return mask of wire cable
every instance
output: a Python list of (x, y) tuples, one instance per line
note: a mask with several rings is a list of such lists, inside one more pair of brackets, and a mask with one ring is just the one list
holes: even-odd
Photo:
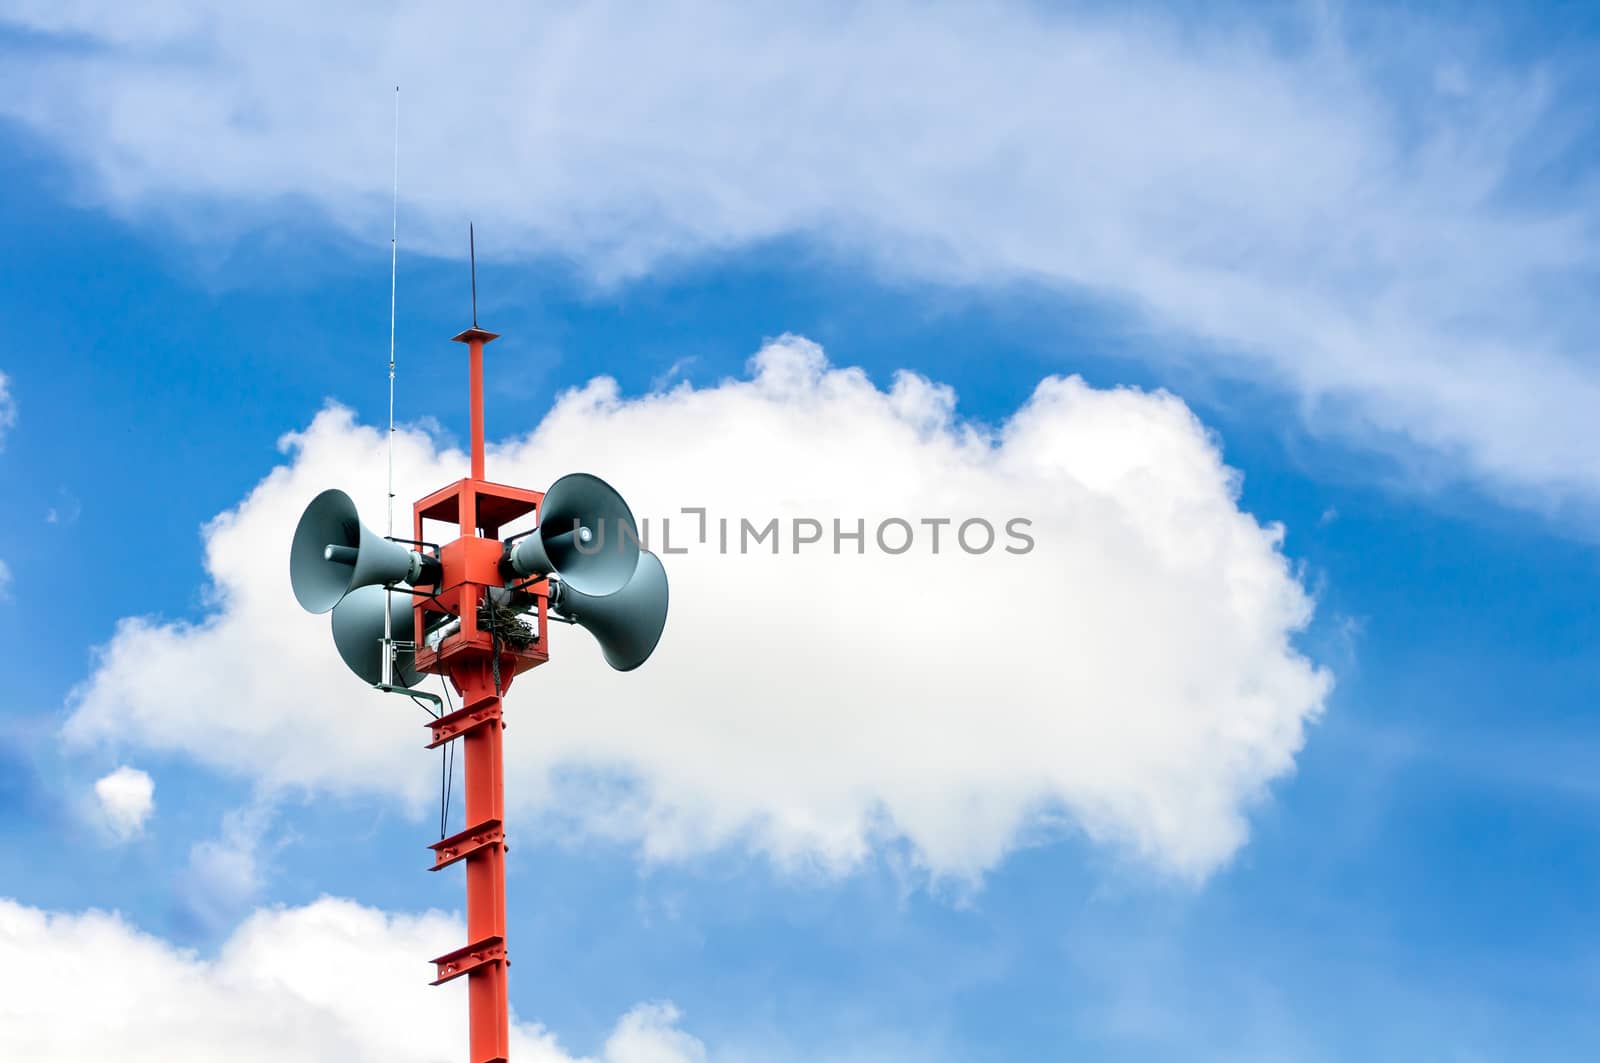
[(440, 801), (440, 815), (439, 834), (441, 841), (446, 835), (448, 801), (447, 792), (447, 769), (448, 751), (452, 743), (447, 743), (441, 750)]
[[(441, 749), (441, 784), (440, 839), (447, 836), (449, 806), (453, 787), (454, 741), (446, 743)], [(441, 673), (440, 677), (446, 705), (451, 713), (455, 711), (454, 702), (450, 695), (449, 683)]]

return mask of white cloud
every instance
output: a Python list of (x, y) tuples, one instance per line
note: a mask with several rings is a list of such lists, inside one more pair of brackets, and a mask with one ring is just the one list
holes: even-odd
[(13, 576), (8, 564), (4, 560), (0, 560), (0, 600), (5, 600), (9, 598), (9, 593), (13, 580)]
[[(464, 980), (431, 988), (427, 959), (457, 946), (465, 935), (459, 920), (437, 913), (394, 916), (344, 900), (324, 898), (305, 907), (258, 910), (237, 928), (210, 961), (132, 928), (115, 914), (54, 914), (0, 899), (0, 1039), (11, 1058), (48, 1063), (103, 1059), (142, 1063), (180, 1059), (263, 1061), (429, 1063), (462, 1057), (467, 1040)], [(572, 1056), (536, 1024), (513, 1023), (511, 1057), (529, 1063), (704, 1063), (701, 1043), (676, 1027), (678, 1014), (669, 1004), (646, 1004), (622, 1017), (598, 1058)]]
[(127, 840), (142, 833), (145, 824), (154, 809), (154, 782), (146, 772), (126, 766), (122, 766), (95, 782), (93, 787), (103, 821), (113, 835), (121, 840)]
[(217, 837), (196, 842), (191, 846), (187, 863), (179, 881), (179, 892), (188, 912), (202, 924), (214, 929), (225, 926), (257, 899), (265, 884), (266, 874), (263, 864), (263, 841), (273, 811), (268, 804), (258, 803), (224, 813)]
[[(658, 654), (637, 674), (611, 673), (583, 631), (556, 631), (551, 664), (519, 680), (509, 697), (507, 798), (516, 816), (539, 808), (551, 823), (639, 841), (651, 857), (678, 858), (739, 841), (776, 857), (845, 869), (879, 843), (907, 843), (918, 863), (940, 875), (972, 876), (1063, 821), (1169, 872), (1203, 876), (1244, 842), (1247, 807), (1288, 770), (1330, 681), (1290, 645), (1312, 606), (1280, 550), (1282, 534), (1237, 509), (1237, 481), (1203, 427), (1176, 397), (1051, 378), (992, 437), (954, 419), (952, 391), (908, 373), (883, 392), (858, 370), (830, 368), (816, 345), (786, 336), (752, 359), (752, 378), (625, 399), (605, 378), (564, 396), (530, 435), (490, 448), (490, 477), (542, 488), (564, 471), (589, 470), (617, 484), (642, 518), (702, 505), (715, 517), (852, 519), (1028, 516), (1037, 547), (1030, 555), (967, 555), (945, 540), (942, 552), (879, 553), (721, 556), (707, 546), (668, 559), (673, 611)], [(198, 624), (125, 618), (76, 697), (68, 736), (180, 751), (263, 784), (394, 795), (423, 810), (436, 794), (436, 761), (423, 752), (423, 714), (405, 700), (363, 690), (336, 659), (325, 618), (302, 614), (288, 592), (286, 547), (305, 502), (328, 485), (351, 490), (370, 522), (382, 526), (383, 435), (333, 408), (285, 441), (291, 458), (206, 529), (206, 559), (216, 611)], [(410, 499), (465, 474), (465, 459), (412, 430), (397, 435), (398, 493)], [(694, 521), (680, 517), (672, 534), (681, 545)]]
[(59, 488), (57, 493), (59, 500), (58, 504), (47, 506), (45, 518), (47, 524), (69, 526), (75, 523), (82, 514), (82, 501), (65, 488)]
[(1561, 70), (1507, 68), (1459, 28), (1396, 15), (1279, 15), (1269, 27), (1253, 7), (1204, 27), (1121, 6), (1044, 13), (1029, 4), (687, 5), (477, 4), (468, 12), (413, 2), (383, 18), (301, 2), (228, 10), (173, 0), (157, 5), (13, 3), (7, 21), (33, 30), (0, 65), (0, 111), (49, 141), (78, 167), (83, 193), (123, 213), (155, 212), (206, 237), (309, 202), (331, 223), (377, 242), (387, 239), (391, 84), (404, 85), (402, 184), (407, 247), (460, 255), (467, 216), (503, 254), (557, 253), (602, 279), (641, 273), (667, 261), (801, 233), (903, 276), (984, 285), (1017, 281), (1091, 293), (1142, 315), (1192, 353), (1298, 393), (1311, 420), (1403, 454), (1436, 454), (1505, 491), (1544, 499), (1593, 495), (1600, 483), (1587, 438), (1600, 391), (1593, 359), (1597, 233), (1592, 164), (1566, 158), (1594, 119), (1563, 107)]
[(16, 422), (17, 414), (15, 401), (10, 391), (10, 384), (8, 376), (0, 371), (0, 449), (4, 449), (5, 437)]

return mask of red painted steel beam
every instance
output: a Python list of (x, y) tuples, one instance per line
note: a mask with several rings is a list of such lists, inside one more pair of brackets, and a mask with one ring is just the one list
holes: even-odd
[[(471, 398), (470, 413), (471, 435), (471, 475), (474, 480), (485, 479), (484, 458), (484, 423), (482, 379), (483, 375), (483, 346), (499, 336), (475, 326), (453, 337), (454, 341), (467, 343), (469, 350), (469, 383)], [(473, 532), (464, 529), (462, 534), (472, 534)]]
[[(467, 895), (467, 937), (470, 942), (497, 940), (503, 944), (500, 958), (474, 966), (468, 973), (470, 1060), (474, 1063), (486, 1063), (507, 1058), (509, 1049), (509, 1019), (506, 960), (503, 949), (506, 933), (505, 852), (503, 838), (474, 849), (464, 857)], [(469, 823), (503, 822), (503, 720), (500, 724), (472, 728), (460, 738), (463, 748), (465, 820)], [(476, 661), (477, 667), (463, 667), (452, 672), (452, 677), (468, 704), (492, 697), (497, 714), (500, 707), (489, 663)]]
[(437, 977), (430, 985), (438, 986), (491, 964), (507, 962), (503, 939), (486, 939), (458, 949), (432, 960), (437, 969)]
[(504, 816), (503, 694), (517, 673), (545, 662), (546, 600), (538, 596), (538, 640), (533, 646), (513, 651), (478, 627), (477, 605), (489, 588), (503, 585), (499, 569), (503, 546), (496, 538), (500, 524), (534, 511), (542, 497), (538, 492), (488, 483), (484, 478), (483, 346), (498, 336), (475, 326), (453, 338), (468, 345), (471, 398), (471, 477), (431, 494), (413, 506), (415, 537), (422, 540), (424, 519), (457, 522), (460, 537), (440, 549), (441, 576), (433, 597), (417, 601), (418, 631), (430, 609), (459, 617), (459, 631), (435, 648), (418, 647), (417, 667), (446, 675), (461, 695), (461, 708), (430, 722), (430, 750), (451, 741), (460, 741), (466, 829), (432, 845), (435, 870), (458, 863), (465, 865), (468, 945), (434, 959), (437, 985), (461, 977), (467, 978), (470, 1063), (507, 1063), (509, 1050), (508, 957), (506, 942), (506, 904)]
[(435, 853), (435, 863), (432, 870), (439, 870), (467, 857), (476, 850), (491, 844), (504, 844), (504, 834), (502, 825), (498, 820), (477, 824), (429, 846)]
[(500, 699), (492, 698), (487, 702), (468, 706), (427, 722), (433, 737), (425, 748), (432, 749), (460, 737), (474, 729), (491, 724), (502, 725)]

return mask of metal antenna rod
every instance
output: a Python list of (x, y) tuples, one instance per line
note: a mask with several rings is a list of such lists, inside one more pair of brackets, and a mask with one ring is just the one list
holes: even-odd
[(395, 88), (394, 107), (393, 163), (392, 216), (391, 235), (391, 290), (388, 376), (389, 390), (389, 434), (388, 438), (387, 535), (392, 536), (394, 529), (394, 497), (393, 456), (395, 376), (395, 346), (397, 254), (398, 170), (399, 90), (398, 84)]
[[(392, 212), (391, 225), (391, 284), (388, 383), (387, 486), (387, 535), (392, 537), (394, 530), (394, 459), (395, 343), (397, 267), (398, 162), (399, 110), (399, 86), (396, 85), (394, 100)], [(393, 589), (389, 588), (385, 591), (384, 625), (381, 678), (383, 687), (393, 687), (394, 648), (392, 610)]]
[(472, 305), (472, 317), (473, 329), (478, 327), (476, 299), (475, 264), (475, 239), (473, 225), (469, 221), (469, 255), (471, 275)]

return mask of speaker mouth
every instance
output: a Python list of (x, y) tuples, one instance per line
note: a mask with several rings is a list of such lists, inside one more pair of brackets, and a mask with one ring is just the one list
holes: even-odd
[[(350, 670), (369, 685), (377, 686), (383, 682), (382, 640), (384, 633), (384, 609), (389, 609), (391, 637), (398, 642), (413, 643), (415, 617), (412, 596), (408, 593), (370, 585), (353, 589), (334, 607), (330, 623), (335, 644), (341, 658)], [(422, 674), (414, 668), (415, 648), (397, 650), (390, 679), (395, 687), (411, 688), (421, 681)]]
[(631, 516), (621, 517), (610, 514), (583, 522), (576, 518), (547, 527), (549, 532), (540, 532), (544, 551), (559, 578), (582, 593), (598, 596), (610, 595), (622, 589), (633, 575), (640, 549)]
[(360, 521), (354, 502), (342, 490), (330, 489), (317, 495), (303, 512), (291, 545), (290, 570), (292, 589), (301, 606), (311, 613), (324, 613), (334, 608), (353, 588), (372, 585), (391, 586), (402, 583), (436, 583), (441, 573), (438, 560), (367, 529)]
[[(354, 503), (344, 491), (329, 488), (317, 495), (306, 508), (297, 526), (291, 546), (290, 569), (292, 589), (299, 604), (309, 612), (322, 613), (329, 611), (344, 597), (349, 588), (354, 559), (348, 564), (342, 562), (347, 553), (360, 547), (360, 524)], [(330, 548), (336, 559), (329, 558)]]
[(618, 492), (604, 481), (588, 473), (572, 473), (558, 479), (545, 494), (539, 508), (539, 524), (533, 532), (508, 545), (503, 566), (509, 575), (524, 577), (553, 576), (582, 593), (601, 597), (621, 590), (633, 575), (640, 550), (638, 530), (629, 507)]
[(558, 579), (552, 586), (551, 605), (563, 619), (585, 628), (596, 640), (608, 665), (616, 671), (631, 671), (643, 664), (653, 653), (664, 631), (668, 609), (669, 591), (665, 570), (658, 557), (647, 551), (641, 551), (631, 578), (619, 592), (601, 596), (588, 595)]

